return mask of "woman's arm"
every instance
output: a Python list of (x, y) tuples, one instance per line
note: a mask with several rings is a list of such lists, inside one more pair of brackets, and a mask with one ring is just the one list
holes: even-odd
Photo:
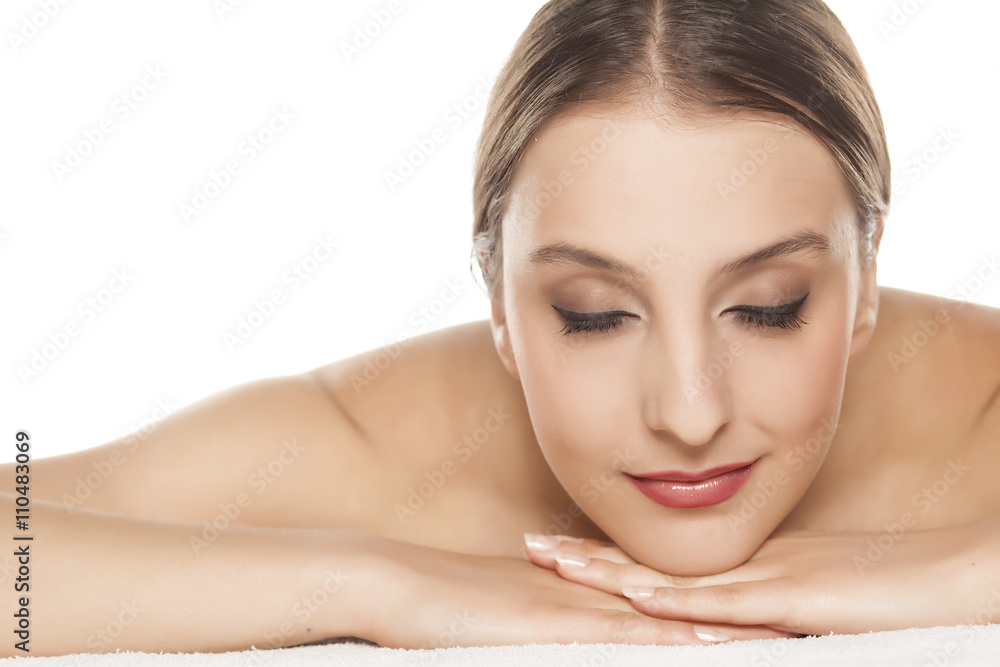
[[(31, 501), (29, 540), (6, 540), (0, 614), (16, 624), (27, 619), (26, 635), (7, 634), (0, 647), (0, 656), (46, 656), (127, 650), (159, 652), (197, 651), (208, 652), (289, 646), (333, 636), (367, 635), (366, 592), (370, 588), (372, 537), (358, 532), (231, 526), (204, 548), (198, 542), (201, 526), (125, 516), (86, 509), (70, 510), (56, 503)], [(16, 504), (11, 494), (0, 494), (0, 513), (13, 522)], [(26, 637), (29, 653), (14, 647)]]
[[(362, 356), (313, 373), (254, 382), (220, 392), (174, 413), (149, 432), (88, 450), (31, 461), (31, 587), (28, 612), (33, 655), (132, 650), (205, 651), (293, 645), (334, 636), (356, 636), (396, 648), (570, 642), (705, 643), (709, 635), (690, 624), (650, 618), (636, 612), (626, 599), (569, 582), (522, 559), (474, 556), (398, 542), (381, 536), (339, 529), (379, 530), (377, 493), (388, 483), (378, 467), (379, 410), (394, 409), (392, 376), (409, 369), (401, 358), (351, 406), (340, 398), (351, 398), (350, 370)], [(440, 396), (421, 387), (428, 410), (412, 402), (390, 422), (413, 433), (403, 418), (439, 410)], [(737, 628), (729, 633), (734, 639), (783, 636), (769, 629)], [(0, 613), (18, 614), (19, 600), (13, 591), (4, 597)], [(0, 556), (0, 581), (17, 564)], [(13, 521), (14, 498), (0, 494), (3, 506)], [(13, 485), (16, 464), (6, 464), (0, 472)], [(17, 654), (12, 637), (0, 655)], [(407, 350), (416, 355), (417, 341)]]
[[(180, 408), (168, 399), (139, 430), (102, 445), (56, 456), (36, 458), (47, 443), (33, 441), (30, 467), (31, 499), (55, 502), (71, 510), (90, 509), (144, 518), (191, 523), (212, 522), (221, 513), (220, 505), (236, 503), (238, 498), (247, 497), (231, 523), (250, 526), (285, 527), (354, 527), (350, 521), (338, 521), (342, 498), (361, 497), (370, 476), (373, 444), (357, 431), (349, 414), (344, 412), (311, 373), (260, 379), (219, 391)], [(13, 492), (16, 463), (0, 464), (0, 492)]]
[[(351, 531), (232, 526), (205, 548), (196, 547), (200, 525), (137, 518), (90, 510), (70, 510), (52, 502), (32, 502), (30, 515), (32, 541), (19, 541), (9, 550), (24, 549), (24, 562), (8, 561), (0, 614), (16, 623), (25, 618), (24, 635), (3, 640), (0, 656), (28, 655), (45, 656), (125, 650), (152, 652), (209, 652), (286, 647), (333, 637), (354, 636), (397, 648), (579, 642), (657, 644), (718, 642), (718, 633), (686, 623), (652, 618), (636, 612), (624, 598), (576, 584), (521, 559), (460, 554)], [(787, 636), (767, 628), (745, 627), (726, 631), (733, 639)], [(11, 495), (0, 493), (0, 512), (13, 518), (16, 503)], [(15, 580), (26, 588), (14, 594)], [(27, 653), (15, 647), (26, 639)]]

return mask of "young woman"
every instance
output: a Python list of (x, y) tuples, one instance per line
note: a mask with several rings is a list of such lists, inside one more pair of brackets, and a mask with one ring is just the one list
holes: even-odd
[[(539, 11), (519, 41), (493, 92), (479, 147), (475, 178), (475, 249), (492, 302), (492, 320), (453, 327), (292, 377), (258, 381), (219, 394), (173, 415), (141, 445), (122, 441), (33, 464), (32, 654), (121, 650), (182, 651), (294, 645), (329, 637), (357, 636), (391, 647), (589, 642), (686, 643), (1000, 621), (1000, 494), (993, 479), (1000, 466), (1000, 311), (876, 285), (876, 258), (890, 197), (890, 168), (879, 110), (857, 52), (836, 17), (818, 0), (554, 0)], [(73, 488), (95, 470), (112, 470), (83, 502)]]

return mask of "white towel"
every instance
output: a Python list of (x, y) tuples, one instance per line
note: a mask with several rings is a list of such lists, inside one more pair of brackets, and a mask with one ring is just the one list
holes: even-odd
[(996, 667), (1000, 664), (1000, 624), (982, 626), (954, 626), (849, 635), (730, 642), (711, 646), (641, 646), (617, 644), (540, 645), (412, 650), (390, 649), (350, 640), (291, 648), (220, 653), (166, 654), (122, 652), (114, 654), (80, 654), (68, 656), (0, 660), (0, 664), (16, 664), (22, 667), (192, 667), (197, 665), (255, 667), (331, 665), (536, 665), (540, 667), (601, 667), (608, 665), (748, 666), (753, 667), (836, 665), (892, 667), (896, 666), (937, 667), (981, 666)]

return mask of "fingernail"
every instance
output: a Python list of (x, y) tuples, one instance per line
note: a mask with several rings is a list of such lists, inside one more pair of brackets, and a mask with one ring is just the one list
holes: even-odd
[(732, 638), (727, 635), (717, 628), (712, 628), (704, 626), (694, 625), (693, 629), (697, 637), (703, 641), (712, 642), (722, 642), (731, 641)]
[(524, 539), (527, 547), (531, 549), (540, 551), (553, 549), (559, 544), (559, 540), (553, 537), (539, 534), (528, 533), (524, 533)]
[(582, 544), (585, 540), (582, 538), (564, 535), (556, 535), (555, 538), (562, 541), (567, 541)]
[(572, 553), (564, 553), (559, 555), (555, 558), (558, 563), (563, 566), (580, 567), (587, 565), (590, 559), (586, 556)]
[(641, 600), (645, 600), (651, 597), (654, 593), (654, 589), (649, 587), (622, 587), (622, 594), (629, 599)]

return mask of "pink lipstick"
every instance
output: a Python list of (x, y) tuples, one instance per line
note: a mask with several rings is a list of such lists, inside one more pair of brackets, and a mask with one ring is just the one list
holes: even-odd
[(674, 508), (694, 508), (715, 505), (723, 502), (736, 494), (749, 477), (758, 460), (721, 466), (699, 472), (667, 471), (637, 475), (625, 474), (646, 497), (664, 506)]

